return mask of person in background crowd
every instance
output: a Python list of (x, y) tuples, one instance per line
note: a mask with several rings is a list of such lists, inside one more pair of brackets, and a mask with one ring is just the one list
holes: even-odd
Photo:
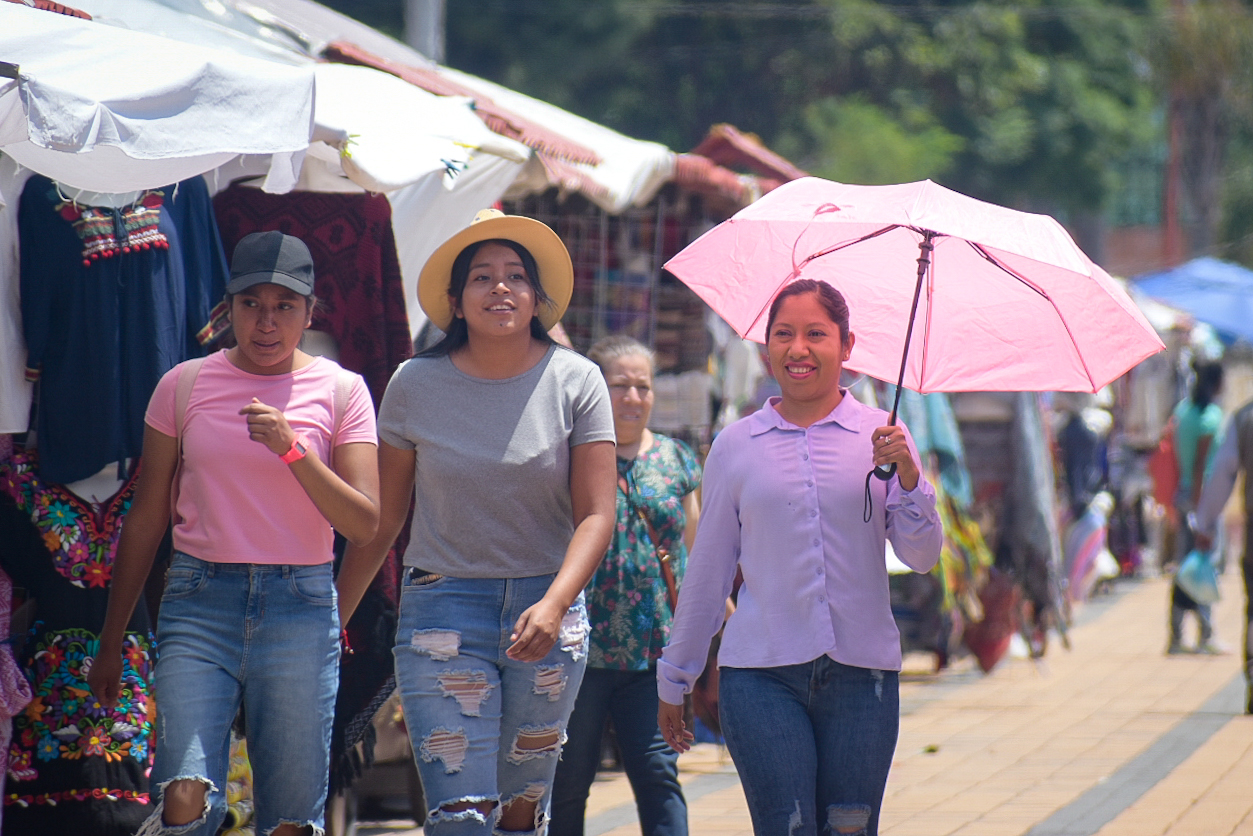
[(1253, 471), (1253, 401), (1241, 407), (1232, 417), (1214, 456), (1209, 475), (1205, 480), (1196, 512), (1196, 546), (1204, 550), (1212, 549), (1217, 539), (1217, 529), (1223, 508), (1242, 470), (1245, 476), (1242, 505), (1244, 514), (1244, 545), (1241, 558), (1241, 570), (1245, 594), (1245, 626), (1243, 640), (1243, 665), (1246, 682), (1245, 714), (1253, 714), (1253, 480), (1249, 479)]
[(568, 253), (555, 232), (536, 220), (484, 209), (473, 223), (440, 246), (421, 271), (417, 293), (424, 312), (446, 336), (396, 370), (380, 407), (381, 524), (373, 543), (347, 551), (338, 581), (345, 614), (349, 616), (403, 526), (412, 496), (415, 500), (395, 650), (397, 684), (428, 804), (427, 833), (528, 833), (545, 830), (553, 777), (586, 661), (588, 624), (582, 592), (608, 546), (613, 528), (614, 421), (604, 380), (592, 361), (554, 344), (546, 332), (559, 320), (572, 291), (573, 271)]
[(586, 590), (591, 631), (588, 664), (568, 728), (568, 738), (555, 778), (550, 836), (580, 836), (584, 831), (584, 815), (591, 784), (597, 770), (605, 719), (611, 716), (623, 764), (635, 795), (641, 829), (645, 836), (680, 836), (687, 833), (687, 807), (678, 779), (678, 753), (664, 741), (657, 726), (656, 662), (669, 636), (673, 610), (699, 515), (697, 493), (701, 470), (692, 451), (682, 442), (650, 431), (647, 426), (654, 401), (653, 385), (654, 359), (651, 350), (628, 336), (611, 336), (598, 341), (587, 353), (603, 372), (612, 402), (617, 449), (618, 484), (615, 533), (610, 546)]
[(247, 235), (236, 247), (226, 290), (236, 347), (171, 369), (158, 384), (147, 411), (141, 473), (117, 552), (107, 614), (88, 681), (101, 705), (118, 701), (123, 635), (173, 511), (175, 555), (167, 572), (157, 629), (159, 653), (154, 690), (158, 705), (155, 761), (151, 776), (155, 807), (138, 834), (216, 835), (225, 814), (230, 730), (242, 703), (253, 770), (257, 832), (282, 836), (322, 833), (329, 769), (331, 727), (338, 679), (340, 625), (332, 569), (333, 528), (355, 543), (373, 538), (379, 515), (375, 415), (365, 381), (329, 360), (308, 355), (297, 348), (315, 305), (313, 264), (303, 241), (277, 231)]
[[(744, 575), (736, 610), (727, 623), (719, 655), (722, 730), (742, 781), (756, 834), (877, 833), (880, 809), (899, 729), (900, 637), (890, 609), (884, 541), (890, 539), (899, 558), (916, 571), (926, 572), (938, 562), (943, 537), (933, 488), (922, 476), (917, 452), (903, 425), (886, 426), (886, 412), (864, 406), (839, 387), (840, 372), (855, 344), (843, 295), (826, 283), (800, 279), (784, 288), (771, 304), (766, 333), (770, 365), (783, 393), (754, 414), (727, 427), (715, 440), (706, 461), (701, 519), (671, 637), (658, 664), (659, 724), (664, 738), (679, 752), (691, 746), (681, 703), (701, 672), (710, 640), (721, 624), (738, 565)], [(885, 481), (867, 475), (875, 465), (896, 465), (895, 474)]]
[[(1180, 477), (1175, 499), (1176, 517), (1178, 521), (1176, 560), (1177, 565), (1194, 546), (1193, 513), (1199, 502), (1205, 474), (1218, 446), (1214, 442), (1221, 426), (1223, 414), (1216, 400), (1222, 389), (1223, 371), (1221, 363), (1213, 361), (1197, 361), (1193, 364), (1195, 379), (1191, 394), (1175, 407), (1171, 419), (1174, 425), (1176, 455)], [(1172, 583), (1167, 654), (1183, 653), (1182, 628), (1186, 612), (1193, 611), (1198, 619), (1199, 635), (1196, 650), (1202, 653), (1220, 653), (1224, 650), (1214, 641), (1211, 605), (1197, 602), (1176, 583)]]

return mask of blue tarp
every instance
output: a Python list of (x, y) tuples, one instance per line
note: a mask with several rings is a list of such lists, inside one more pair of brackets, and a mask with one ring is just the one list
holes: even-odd
[(1230, 342), (1240, 337), (1253, 343), (1253, 271), (1241, 265), (1203, 256), (1171, 269), (1143, 274), (1130, 280), (1134, 288), (1145, 295), (1184, 312), (1211, 326)]

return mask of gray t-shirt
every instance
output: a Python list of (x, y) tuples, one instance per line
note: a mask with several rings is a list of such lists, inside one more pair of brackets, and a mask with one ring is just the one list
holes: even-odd
[(411, 359), (400, 366), (389, 383), (379, 412), (379, 438), (394, 447), (415, 450), (415, 509), (404, 564), (455, 577), (480, 578), (532, 577), (558, 571), (573, 533), (573, 515), (570, 488), (570, 448), (584, 443), (616, 440), (607, 388), (596, 364), (572, 351), (554, 345), (536, 366), (517, 377), (496, 381), (471, 377), (458, 370), (448, 356)]

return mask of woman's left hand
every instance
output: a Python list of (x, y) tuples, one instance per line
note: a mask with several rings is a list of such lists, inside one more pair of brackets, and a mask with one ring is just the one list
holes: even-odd
[(508, 657), (516, 661), (525, 662), (537, 662), (546, 657), (559, 638), (562, 621), (567, 609), (544, 597), (522, 613), (515, 625), (510, 638), (513, 643), (506, 651)]
[(875, 467), (886, 467), (893, 463), (897, 464), (897, 476), (903, 489), (912, 490), (917, 486), (920, 474), (917, 464), (914, 460), (903, 429), (898, 424), (876, 428), (872, 433), (873, 459)]
[(239, 414), (246, 416), (247, 424), (251, 440), (264, 444), (273, 453), (280, 456), (286, 454), (291, 448), (295, 435), (282, 412), (275, 407), (262, 403), (258, 398), (253, 398), (252, 402), (240, 410)]

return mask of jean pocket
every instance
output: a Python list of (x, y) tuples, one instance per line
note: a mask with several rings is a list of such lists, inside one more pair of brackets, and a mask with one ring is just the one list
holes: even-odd
[(333, 574), (330, 564), (324, 564), (313, 566), (291, 566), (290, 584), (293, 595), (300, 599), (309, 603), (324, 606), (333, 606), (336, 601), (336, 592)]
[(166, 573), (163, 600), (171, 600), (187, 597), (195, 594), (203, 588), (208, 578), (208, 567), (198, 560), (194, 563), (176, 558)]
[(444, 575), (406, 567), (403, 577), (403, 586), (402, 591), (413, 590), (424, 590), (441, 585), (449, 579)]

